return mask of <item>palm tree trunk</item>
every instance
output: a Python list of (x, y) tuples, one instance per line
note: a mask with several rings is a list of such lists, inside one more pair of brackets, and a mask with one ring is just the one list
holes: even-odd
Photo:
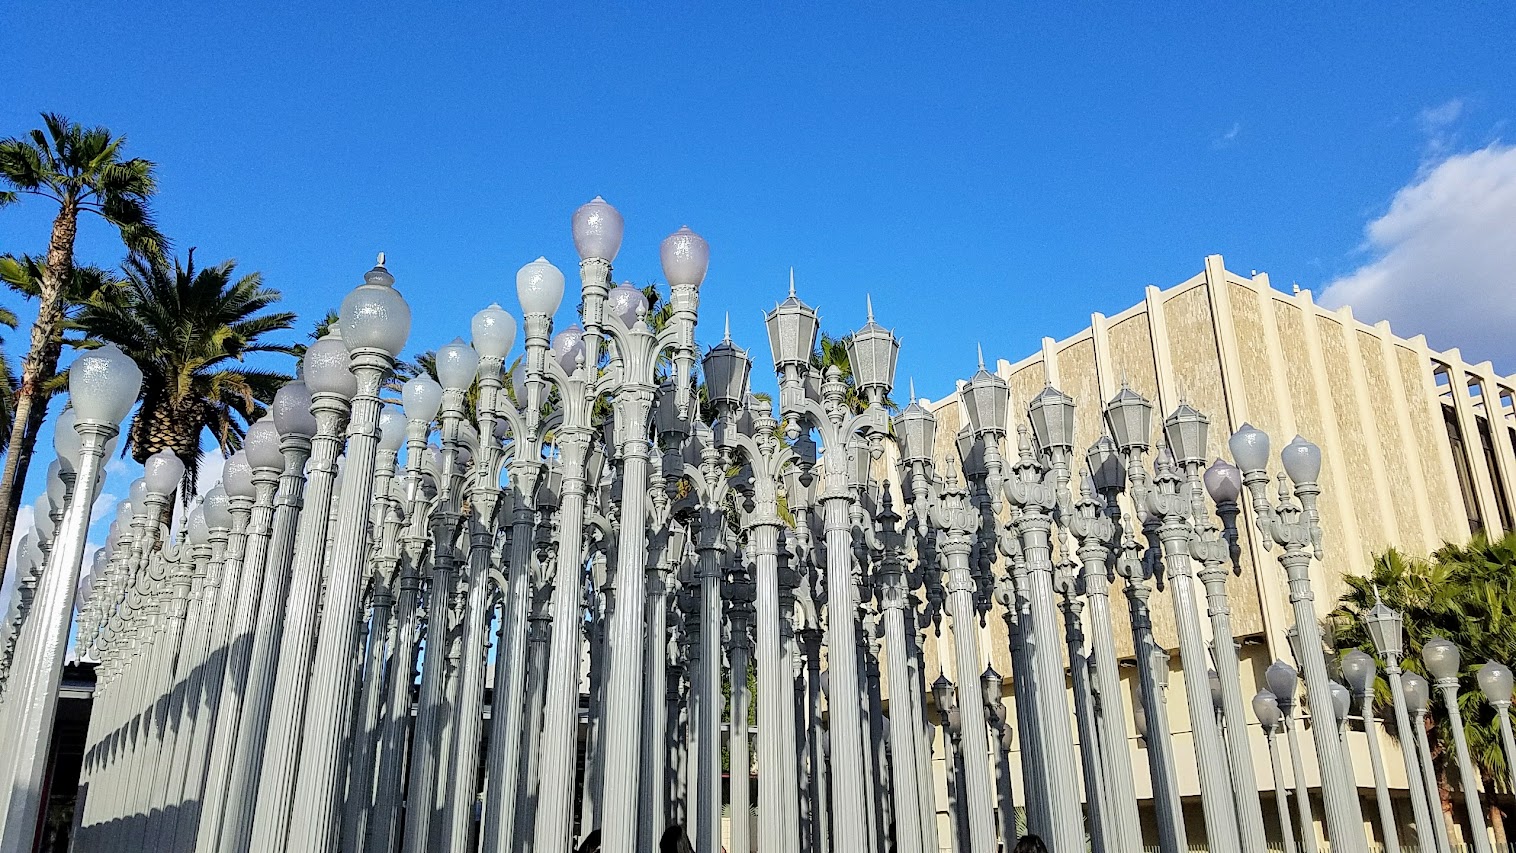
[(72, 196), (66, 196), (52, 227), (46, 263), (40, 290), (38, 314), (31, 330), (29, 351), (23, 363), (21, 381), (15, 397), (15, 411), (0, 482), (0, 563), (0, 579), (2, 583), (31, 457), (41, 425), (46, 416), (48, 397), (44, 384), (56, 374), (62, 343), (61, 337), (64, 314), (64, 284), (72, 276), (74, 243), (77, 231), (78, 203)]

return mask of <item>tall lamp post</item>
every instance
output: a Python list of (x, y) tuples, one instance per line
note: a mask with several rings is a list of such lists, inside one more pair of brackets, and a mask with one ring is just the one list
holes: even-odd
[(1369, 749), (1384, 849), (1388, 853), (1399, 853), (1399, 843), (1393, 804), (1389, 795), (1384, 766), (1373, 710), (1373, 689), (1377, 674), (1377, 667), (1372, 657), (1360, 650), (1353, 650), (1343, 656), (1341, 662), (1342, 673), (1358, 701)]
[(1477, 672), (1477, 679), (1482, 692), (1489, 703), (1497, 712), (1504, 754), (1507, 760), (1507, 768), (1513, 791), (1516, 791), (1516, 762), (1516, 739), (1513, 739), (1510, 711), (1513, 689), (1513, 678), (1511, 670), (1502, 664), (1491, 661), (1483, 665)]
[(97, 492), (105, 445), (118, 431), (119, 425), (137, 399), (143, 376), (135, 363), (113, 344), (79, 354), (69, 371), (70, 400), (76, 412), (76, 430), (81, 438), (75, 484), (36, 591), (30, 615), (19, 634), (4, 712), (4, 724), (12, 730), (15, 750), (9, 762), (12, 769), (0, 843), (1, 850), (28, 850), (38, 830), (44, 774), (51, 743), (75, 591), (78, 586), (91, 512)]
[[(1246, 423), (1228, 440), (1233, 460), (1241, 469), (1264, 547), (1281, 549), (1279, 560), (1286, 573), (1295, 620), (1303, 648), (1316, 651), (1322, 645), (1310, 577), (1311, 559), (1321, 559), (1321, 534), (1317, 504), (1321, 449), (1297, 436), (1280, 453), (1286, 476), (1279, 477), (1279, 500), (1270, 502), (1267, 492), (1269, 477), (1265, 469), (1269, 455), (1269, 436)], [(1326, 722), (1335, 718), (1324, 659), (1320, 654), (1308, 653), (1301, 660), (1312, 719), (1318, 722), (1311, 728), (1322, 773), (1322, 788), (1328, 830), (1334, 850), (1340, 853), (1365, 853), (1367, 844), (1357, 791), (1352, 781), (1341, 744)], [(1294, 483), (1293, 496), (1289, 484)]]
[(1453, 737), (1458, 763), (1461, 786), (1476, 853), (1491, 853), (1491, 846), (1478, 791), (1478, 782), (1469, 752), (1461, 713), (1458, 704), (1458, 683), (1461, 670), (1461, 655), (1457, 646), (1444, 638), (1435, 638), (1423, 644), (1421, 654), (1423, 664), (1434, 680), (1433, 684), (1441, 692)]

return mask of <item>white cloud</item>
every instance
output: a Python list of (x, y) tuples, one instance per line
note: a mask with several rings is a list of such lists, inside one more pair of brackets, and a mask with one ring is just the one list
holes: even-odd
[(97, 497), (92, 507), (89, 521), (91, 525), (115, 511), (116, 505), (119, 499), (116, 495), (106, 492), (101, 492)]
[(1240, 122), (1234, 122), (1230, 128), (1223, 133), (1213, 138), (1213, 147), (1219, 149), (1229, 147), (1238, 137), (1242, 129)]
[[(1495, 144), (1479, 150), (1449, 156), (1425, 166), (1414, 179), (1395, 194), (1386, 213), (1366, 224), (1366, 245), (1373, 260), (1326, 285), (1320, 301), (1327, 306), (1352, 305), (1357, 316), (1368, 321), (1389, 320), (1400, 335), (1424, 334), (1435, 348), (1459, 347), (1470, 363), (1491, 359), (1502, 372), (1516, 371), (1516, 300), (1512, 293), (1516, 281), (1516, 146)], [(1445, 106), (1439, 109), (1450, 122), (1463, 107)]]

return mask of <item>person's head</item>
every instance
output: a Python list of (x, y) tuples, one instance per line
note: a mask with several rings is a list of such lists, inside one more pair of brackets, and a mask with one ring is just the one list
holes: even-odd
[(1047, 847), (1039, 836), (1033, 834), (1029, 834), (1020, 838), (1013, 849), (1012, 853), (1048, 853)]

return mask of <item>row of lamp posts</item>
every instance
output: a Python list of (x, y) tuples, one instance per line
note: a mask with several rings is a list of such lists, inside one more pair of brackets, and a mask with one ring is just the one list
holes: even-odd
[[(1277, 495), (1270, 497), (1269, 437), (1245, 424), (1228, 442), (1234, 461), (1208, 465), (1208, 418), (1183, 402), (1153, 434), (1153, 405), (1126, 387), (1103, 407), (1103, 436), (1079, 456), (1073, 399), (1049, 385), (1013, 419), (1007, 382), (982, 366), (965, 385), (956, 463), (939, 454), (936, 418), (919, 399), (888, 416), (900, 342), (872, 317), (846, 340), (852, 374), (812, 365), (820, 315), (791, 293), (765, 317), (779, 389), (778, 408), (750, 393), (751, 358), (728, 335), (701, 358), (703, 400), (694, 383), (696, 311), (709, 257), (705, 240), (683, 227), (660, 245), (670, 304), (656, 319), (640, 289), (611, 279), (624, 230), (619, 212), (598, 198), (572, 217), (580, 274), (580, 324), (554, 331), (566, 278), (544, 258), (517, 272), (525, 354), (508, 372), (517, 321), (497, 305), (474, 316), (471, 334), (438, 349), (435, 374), (402, 382), (399, 408), (383, 399), (411, 317), (382, 258), (342, 304), (339, 323), (306, 353), (301, 379), (286, 385), (176, 536), (166, 522), (183, 466), (168, 452), (153, 455), (82, 584), (83, 547), (107, 443), (136, 398), (141, 373), (110, 346), (81, 355), (70, 374), (73, 433), (59, 437), (60, 483), (45, 536), (23, 544), (27, 589), (4, 668), (4, 745), (12, 752), (2, 849), (28, 849), (36, 832), (58, 683), (71, 625), (99, 680), (74, 831), (79, 850), (565, 851), (594, 836), (610, 851), (651, 850), (676, 822), (699, 853), (723, 847), (722, 800), (732, 803), (729, 843), (771, 852), (993, 850), (1014, 840), (1017, 810), (1054, 851), (1138, 851), (1143, 845), (1110, 596), (1119, 576), (1131, 619), (1141, 689), (1133, 717), (1147, 745), (1160, 849), (1179, 853), (1188, 839), (1164, 691), (1169, 659), (1152, 634), (1155, 583), (1168, 591), (1176, 622), (1206, 838), (1212, 850), (1267, 850), (1225, 586), (1240, 561), (1238, 520), (1247, 506), (1263, 546), (1280, 550), (1302, 649), (1320, 649), (1308, 566), (1321, 557), (1318, 448), (1298, 437), (1282, 449)], [(1311, 726), (1333, 850), (1368, 851), (1356, 786), (1335, 726)], [(1277, 663), (1252, 707), (1269, 737), (1277, 789), (1283, 776), (1272, 734), (1286, 732), (1296, 779), (1303, 778), (1294, 669)], [(1405, 732), (1426, 688), (1400, 673), (1386, 614), (1372, 623)], [(1346, 719), (1321, 655), (1298, 654), (1311, 720)], [(1014, 718), (1008, 712), (981, 628), (997, 604), (1008, 626)], [(927, 638), (945, 618), (952, 636), (941, 652), (965, 684), (925, 683)], [(947, 737), (950, 821), (938, 827), (931, 706)], [(1446, 697), (1456, 690), (1457, 659), (1433, 642), (1423, 652)], [(757, 821), (750, 811), (747, 708), (756, 699)], [(1344, 663), (1367, 721), (1373, 662)], [(1497, 693), (1507, 745), (1510, 673), (1489, 669), (1480, 682)], [(1382, 818), (1392, 819), (1378, 750), (1372, 753)], [(1432, 838), (1427, 800), (1413, 793), (1420, 839)], [(1012, 791), (1011, 745), (1019, 745), (1023, 790)], [(1471, 777), (1465, 779), (1476, 838), (1482, 837)], [(1301, 830), (1311, 825), (1308, 798), (1297, 797)], [(900, 464), (879, 474), (886, 443)], [(723, 737), (731, 774), (723, 795)]]

